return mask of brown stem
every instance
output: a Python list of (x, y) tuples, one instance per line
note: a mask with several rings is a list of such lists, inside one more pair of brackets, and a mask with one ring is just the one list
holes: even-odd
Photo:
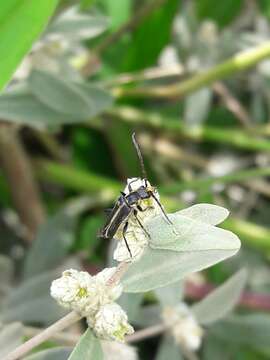
[(30, 162), (18, 136), (17, 129), (12, 126), (2, 123), (0, 126), (0, 163), (5, 176), (9, 184), (14, 205), (22, 222), (25, 225), (27, 232), (26, 240), (31, 241), (35, 235), (40, 225), (44, 222), (45, 216), (45, 212), (41, 202), (39, 190), (34, 178)]

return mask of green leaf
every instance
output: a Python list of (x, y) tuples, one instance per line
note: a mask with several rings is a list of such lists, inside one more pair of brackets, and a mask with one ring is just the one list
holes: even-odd
[(229, 213), (229, 211), (225, 208), (216, 205), (210, 204), (203, 203), (199, 204), (196, 204), (192, 206), (182, 210), (176, 212), (175, 214), (184, 216), (190, 218), (194, 220), (197, 220), (207, 224), (213, 225), (217, 225), (221, 223), (228, 217)]
[(65, 347), (59, 347), (55, 348), (43, 350), (31, 355), (24, 358), (24, 360), (66, 360), (72, 351), (71, 348)]
[(19, 286), (11, 291), (8, 297), (6, 298), (0, 313), (0, 320), (4, 322), (19, 321), (26, 323), (49, 324), (57, 320), (62, 316), (66, 314), (66, 310), (60, 307), (50, 295), (50, 289), (51, 283), (57, 276), (56, 272), (48, 272), (34, 277), (29, 280), (24, 282)]
[(35, 1), (37, 0), (10, 0), (8, 1), (2, 1), (0, 9), (0, 87), (0, 91), (10, 79), (20, 62), (29, 50), (34, 42), (43, 30), (54, 10), (58, 2), (57, 0)]
[(19, 124), (23, 124), (31, 126), (38, 128), (44, 128), (48, 126), (53, 127), (51, 126), (57, 127), (56, 126), (61, 124), (78, 122), (80, 120), (74, 117), (68, 116), (64, 114), (53, 110), (38, 100), (27, 88), (22, 91), (10, 91), (5, 93), (0, 96), (0, 117), (8, 121), (14, 122)]
[(191, 309), (195, 316), (198, 322), (203, 325), (208, 325), (219, 320), (223, 318), (230, 312), (231, 312), (238, 302), (242, 292), (245, 286), (247, 278), (247, 274), (246, 270), (242, 269), (225, 282), (225, 283), (214, 290), (206, 297), (201, 301), (193, 305)]
[(43, 103), (51, 109), (69, 116), (77, 116), (81, 119), (87, 119), (94, 105), (90, 97), (87, 97), (85, 93), (78, 88), (73, 83), (54, 74), (38, 70), (33, 70), (29, 78), (29, 86), (34, 95)]
[(219, 339), (229, 342), (233, 344), (244, 345), (251, 347), (258, 348), (269, 348), (270, 338), (270, 315), (261, 313), (254, 313), (252, 314), (235, 316), (231, 316), (226, 319), (220, 321), (214, 325), (209, 328), (209, 332)]
[(157, 356), (156, 354), (155, 360), (177, 360), (182, 360), (183, 358), (181, 354), (180, 347), (175, 343), (174, 339), (170, 336), (164, 336), (162, 339), (158, 349)]
[(183, 287), (181, 282), (178, 282), (171, 284), (168, 286), (163, 287), (155, 290), (155, 293), (160, 303), (163, 307), (170, 306), (176, 306), (179, 302), (181, 300), (183, 291)]
[(11, 351), (13, 350), (21, 344), (23, 339), (23, 327), (21, 323), (16, 322), (0, 328), (0, 354), (1, 358), (2, 358)]
[(173, 20), (179, 7), (180, 0), (167, 0), (163, 5), (156, 8), (152, 13), (143, 20), (136, 30), (131, 33), (131, 40), (126, 48), (123, 60), (123, 71), (132, 71), (142, 69), (153, 66), (157, 61), (158, 57), (162, 50), (167, 45), (170, 40), (171, 33), (173, 24)]
[[(139, 327), (144, 328), (152, 326), (159, 324), (162, 320), (161, 319), (161, 315), (162, 309), (160, 305), (148, 305), (141, 307), (140, 310), (137, 315), (136, 318), (133, 319), (132, 323)], [(130, 294), (133, 295), (135, 294)]]
[(107, 18), (100, 16), (96, 16), (90, 15), (85, 12), (80, 12), (78, 6), (73, 6), (58, 16), (56, 20), (48, 27), (47, 32), (56, 33), (74, 39), (88, 39), (93, 38), (99, 35), (107, 29), (109, 22)]
[(88, 207), (90, 199), (86, 198), (79, 198), (71, 202), (47, 221), (47, 223), (43, 225), (38, 233), (37, 237), (33, 243), (31, 248), (27, 255), (24, 267), (24, 277), (29, 278), (45, 271), (56, 268), (66, 256), (73, 242), (75, 229), (77, 223), (78, 215)]
[(215, 21), (222, 27), (228, 24), (238, 15), (241, 10), (243, 6), (243, 0), (228, 0), (225, 2), (218, 2), (215, 0), (201, 0), (195, 2), (196, 10), (198, 16), (201, 20), (206, 19), (210, 19)]
[(74, 349), (68, 359), (69, 360), (80, 360), (85, 359), (102, 360), (103, 358), (103, 354), (100, 342), (94, 335), (89, 328), (82, 336)]
[(178, 252), (162, 250), (155, 250), (148, 247), (140, 260), (132, 264), (124, 276), (122, 280), (125, 292), (143, 292), (147, 291), (171, 284), (178, 281), (189, 274), (209, 267), (235, 254), (239, 250), (236, 248), (219, 250), (215, 249), (210, 250), (198, 251)]
[(173, 224), (173, 225), (167, 223), (163, 216), (158, 216), (149, 221), (146, 225), (146, 228), (150, 235), (149, 243), (151, 248), (156, 249), (164, 249), (182, 252), (189, 251), (218, 250), (233, 250), (238, 251), (241, 245), (239, 238), (236, 235), (229, 231), (180, 215), (176, 213), (177, 214), (170, 214), (169, 217)]
[(133, 294), (123, 293), (119, 299), (118, 298), (117, 302), (124, 310), (128, 315), (129, 322), (132, 323), (135, 321), (140, 311), (140, 307), (143, 301), (143, 294), (137, 293), (138, 294)]
[(90, 99), (91, 105), (88, 109), (87, 117), (82, 118), (78, 116), (67, 114), (63, 112), (55, 110), (42, 102), (31, 91), (28, 85), (24, 84), (23, 86), (13, 86), (11, 89), (0, 96), (0, 117), (6, 120), (39, 128), (56, 127), (60, 125), (78, 123), (86, 120), (98, 114), (111, 106), (113, 102), (113, 98), (108, 92), (97, 87), (82, 83), (83, 84), (72, 83), (72, 87), (81, 93), (84, 93), (85, 98)]

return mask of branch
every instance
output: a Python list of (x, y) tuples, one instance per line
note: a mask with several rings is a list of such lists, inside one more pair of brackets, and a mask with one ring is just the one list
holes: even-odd
[(47, 340), (53, 336), (54, 334), (59, 332), (81, 319), (81, 316), (75, 312), (70, 313), (53, 324), (34, 337), (24, 343), (18, 347), (13, 351), (3, 358), (2, 360), (16, 360), (20, 358), (26, 354), (34, 348)]
[[(177, 119), (168, 117), (164, 121), (164, 116), (155, 112), (145, 112), (129, 106), (119, 106), (106, 111), (107, 116), (116, 121), (121, 121), (136, 126), (142, 125), (148, 127), (148, 128), (166, 132), (177, 138), (180, 136), (195, 142), (206, 141), (233, 146), (237, 148), (256, 151), (266, 151), (270, 152), (270, 144), (269, 140), (263, 138), (257, 137), (257, 129), (254, 129), (254, 134), (246, 133), (240, 130), (233, 128), (220, 129), (219, 127), (210, 126), (194, 127), (187, 127)], [(260, 135), (264, 135), (259, 129)]]
[(183, 81), (179, 84), (166, 86), (133, 88), (134, 89), (116, 88), (113, 90), (116, 97), (137, 97), (150, 98), (154, 97), (161, 98), (181, 98), (193, 92), (209, 85), (216, 81), (224, 79), (251, 67), (270, 56), (270, 42), (265, 42), (264, 44), (242, 52), (240, 52), (224, 62), (213, 67), (207, 71), (197, 74), (188, 79)]

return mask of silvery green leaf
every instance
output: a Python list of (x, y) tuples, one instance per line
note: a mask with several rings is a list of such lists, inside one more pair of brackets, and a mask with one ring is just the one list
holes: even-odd
[(178, 214), (168, 214), (169, 217), (173, 224), (173, 225), (167, 223), (162, 216), (158, 216), (152, 219), (146, 224), (146, 228), (150, 235), (149, 243), (151, 248), (156, 249), (165, 249), (179, 252), (213, 250), (229, 250), (238, 251), (241, 244), (239, 238), (233, 233), (227, 230), (222, 229)]
[(160, 303), (163, 307), (170, 306), (175, 306), (178, 304), (182, 297), (183, 293), (183, 286), (182, 282), (177, 282), (167, 286), (159, 288), (155, 290), (155, 293)]
[(242, 292), (245, 286), (247, 278), (247, 273), (245, 269), (242, 269), (225, 282), (225, 283), (214, 290), (207, 296), (201, 301), (193, 305), (191, 309), (195, 316), (198, 322), (203, 325), (208, 325), (221, 319), (231, 312), (238, 302)]
[(39, 351), (34, 354), (30, 355), (23, 359), (25, 360), (66, 360), (70, 354), (72, 350), (71, 348), (67, 347), (55, 347), (57, 348), (48, 349)]
[(23, 328), (22, 324), (16, 322), (2, 327), (0, 329), (0, 355), (1, 359), (3, 357), (22, 343), (23, 339)]
[(87, 359), (102, 360), (103, 358), (103, 353), (100, 342), (94, 335), (89, 328), (82, 336), (74, 349), (71, 354), (68, 358), (68, 360), (78, 360)]
[(188, 126), (201, 125), (206, 118), (207, 117), (212, 99), (212, 90), (208, 88), (201, 88), (203, 89), (199, 90), (188, 96), (185, 102), (184, 118), (185, 122)]
[(171, 284), (178, 281), (189, 274), (209, 267), (235, 254), (240, 249), (233, 246), (231, 248), (223, 249), (215, 249), (181, 252), (177, 252), (166, 250), (155, 250), (150, 248), (146, 249), (141, 259), (130, 266), (122, 280), (125, 292), (143, 292), (147, 291)]
[(233, 358), (233, 354), (235, 354), (236, 349), (232, 349), (233, 347), (228, 343), (224, 342), (219, 339), (218, 339), (212, 335), (207, 335), (204, 339), (203, 343), (202, 356), (203, 360), (227, 360)]
[(88, 115), (88, 119), (97, 115), (101, 113), (105, 110), (112, 106), (114, 100), (111, 94), (103, 89), (95, 85), (95, 86), (88, 84), (90, 83), (83, 82), (85, 83), (78, 83), (74, 84), (80, 91), (84, 92), (85, 96), (86, 96), (91, 99), (92, 103), (91, 110)]
[(30, 89), (37, 99), (53, 110), (69, 116), (77, 117), (81, 119), (87, 119), (93, 105), (92, 100), (84, 92), (80, 90), (70, 81), (51, 73), (34, 69), (29, 77), (28, 81)]
[(48, 27), (47, 33), (54, 33), (69, 37), (72, 39), (89, 39), (95, 37), (99, 35), (106, 30), (109, 24), (108, 19), (102, 16), (96, 16), (85, 13), (79, 12), (78, 6), (73, 6), (56, 18), (56, 20)]
[[(162, 308), (158, 305), (147, 305), (142, 307), (141, 306), (140, 310), (137, 315), (136, 318), (134, 318), (132, 323), (138, 326), (143, 328), (152, 326), (156, 325), (161, 322), (161, 316)], [(135, 294), (130, 294), (133, 295)]]
[(31, 278), (12, 290), (5, 300), (0, 314), (0, 321), (6, 322), (15, 321), (19, 321), (27, 323), (39, 323), (48, 324), (59, 319), (62, 316), (66, 314), (66, 311), (57, 304), (54, 299), (50, 297), (50, 287), (51, 283), (58, 275), (54, 272), (48, 272)]
[(44, 128), (48, 126), (56, 126), (60, 124), (71, 123), (77, 122), (82, 120), (75, 117), (72, 117), (62, 113), (55, 111), (40, 101), (28, 90), (21, 92), (17, 92), (16, 89), (13, 93), (13, 91), (7, 92), (0, 96), (0, 117), (3, 119), (20, 124), (24, 124), (38, 128)]
[(166, 335), (165, 337), (164, 335), (159, 346), (155, 360), (179, 360), (183, 359), (182, 355), (181, 354), (180, 348), (175, 342), (173, 338), (173, 337)]
[(89, 199), (82, 197), (71, 202), (62, 209), (46, 222), (40, 229), (35, 240), (26, 257), (24, 268), (24, 277), (29, 278), (45, 271), (56, 268), (59, 264), (64, 259), (68, 252), (73, 241), (75, 229), (79, 214), (88, 207)]
[(1, 304), (11, 285), (14, 268), (13, 263), (9, 257), (2, 255), (0, 255), (0, 295), (1, 293), (0, 300), (0, 304)]
[(259, 348), (269, 348), (270, 340), (270, 314), (260, 313), (252, 313), (254, 314), (231, 316), (218, 322), (210, 327), (208, 331), (216, 337), (222, 340), (235, 344), (245, 345), (250, 347)]
[(200, 221), (201, 222), (212, 225), (217, 225), (221, 223), (229, 216), (229, 212), (226, 208), (219, 206), (211, 204), (203, 203), (199, 204), (196, 204), (192, 206), (182, 210), (176, 212), (175, 215), (180, 215), (191, 218), (191, 219)]
[(133, 294), (123, 293), (119, 299), (118, 298), (117, 302), (125, 311), (128, 315), (129, 322), (132, 323), (135, 321), (139, 313), (141, 304), (143, 300), (143, 294), (141, 293)]

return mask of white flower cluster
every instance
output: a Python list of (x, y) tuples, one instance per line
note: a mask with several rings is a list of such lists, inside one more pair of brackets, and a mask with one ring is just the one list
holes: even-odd
[[(149, 242), (149, 238), (145, 231), (143, 230), (135, 216), (131, 215), (128, 220), (128, 228), (125, 235), (128, 244), (132, 255), (132, 258), (131, 258), (125, 242), (123, 236), (123, 228), (124, 224), (121, 225), (118, 230), (114, 237), (118, 241), (116, 249), (114, 252), (114, 259), (120, 262), (124, 261), (126, 262), (135, 261), (139, 259)], [(151, 197), (149, 198), (140, 200), (138, 204), (142, 209), (143, 211), (138, 211), (137, 217), (143, 226), (152, 218), (160, 214), (161, 210), (159, 206), (155, 200)], [(145, 186), (145, 181), (140, 178), (128, 178), (127, 181), (127, 185), (124, 191), (125, 195), (130, 192), (130, 188), (134, 191), (138, 190), (141, 186)], [(157, 199), (159, 199), (159, 195), (157, 191), (153, 189), (147, 180), (147, 185), (153, 190)]]
[(107, 268), (94, 276), (92, 276), (86, 272), (71, 269), (63, 272), (62, 277), (53, 281), (51, 285), (51, 296), (56, 299), (59, 304), (64, 307), (75, 311), (86, 318), (88, 324), (93, 330), (98, 337), (107, 340), (114, 340), (123, 341), (126, 334), (130, 334), (134, 331), (131, 325), (129, 325), (126, 313), (122, 310), (120, 306), (113, 302), (122, 294), (122, 285), (119, 283), (113, 286), (107, 286), (107, 283), (114, 273), (117, 268)]
[(133, 347), (124, 343), (121, 343), (113, 341), (102, 341), (102, 347), (104, 360), (138, 360), (136, 349)]
[(203, 330), (199, 325), (191, 312), (187, 306), (183, 302), (176, 307), (168, 307), (163, 310), (162, 318), (166, 326), (170, 331), (175, 340), (175, 342), (189, 350), (194, 351), (198, 350), (202, 342)]

